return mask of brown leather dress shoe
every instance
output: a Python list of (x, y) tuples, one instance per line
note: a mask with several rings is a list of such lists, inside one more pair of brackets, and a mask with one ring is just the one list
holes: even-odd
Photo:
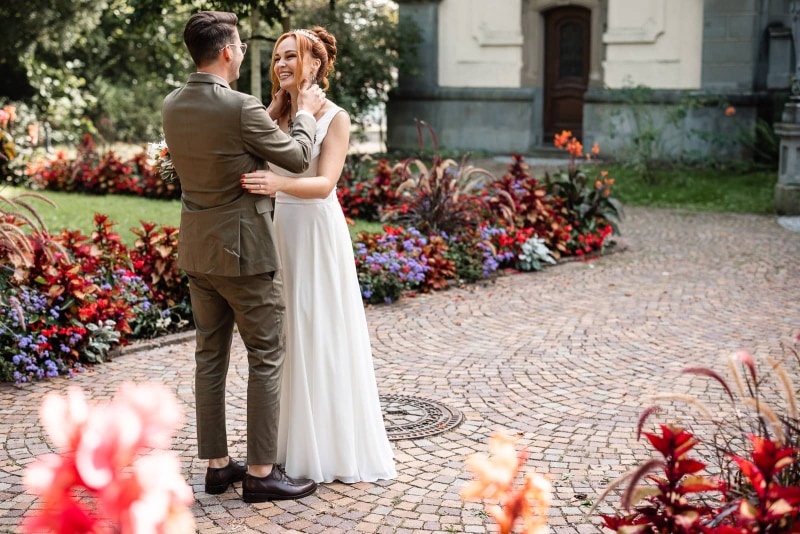
[(243, 480), (247, 470), (245, 465), (236, 461), (232, 458), (229, 458), (229, 462), (227, 466), (222, 468), (207, 468), (205, 479), (205, 492), (209, 494), (220, 494), (225, 492), (232, 483), (238, 482)]
[(311, 495), (316, 491), (317, 485), (313, 480), (307, 479), (293, 478), (288, 476), (281, 465), (275, 463), (270, 474), (262, 478), (256, 477), (248, 473), (245, 477), (242, 485), (244, 503), (254, 503), (275, 500), (297, 499)]

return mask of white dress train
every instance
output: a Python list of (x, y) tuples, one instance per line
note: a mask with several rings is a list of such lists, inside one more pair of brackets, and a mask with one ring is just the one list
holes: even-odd
[[(385, 429), (379, 401), (367, 324), (356, 272), (351, 237), (334, 189), (326, 199), (301, 199), (279, 192), (276, 197), (274, 220), (281, 262), (286, 304), (286, 357), (283, 369), (280, 418), (278, 436), (278, 462), (284, 464), (288, 475), (295, 477), (307, 477), (319, 482), (341, 481), (347, 483), (396, 478), (396, 473), (392, 450)], [(271, 165), (273, 172), (288, 176), (316, 176), (321, 145), (333, 117), (344, 109), (336, 108), (327, 112), (318, 122), (315, 146), (309, 167), (305, 173), (295, 174)]]

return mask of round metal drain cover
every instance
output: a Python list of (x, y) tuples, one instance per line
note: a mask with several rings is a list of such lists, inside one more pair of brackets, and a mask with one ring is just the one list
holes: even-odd
[(434, 401), (401, 395), (391, 394), (387, 395), (379, 395), (388, 438), (393, 441), (408, 439), (414, 439), (437, 435), (453, 429), (462, 423), (463, 416), (459, 411)]

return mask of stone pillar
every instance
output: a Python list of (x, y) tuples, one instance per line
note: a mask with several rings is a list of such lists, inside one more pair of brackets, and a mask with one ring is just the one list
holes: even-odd
[(790, 12), (795, 62), (791, 86), (791, 95), (784, 109), (782, 116), (782, 122), (775, 124), (775, 133), (780, 137), (780, 153), (778, 183), (775, 188), (775, 210), (780, 215), (800, 215), (800, 42), (800, 0), (791, 0)]
[(438, 87), (438, 54), (439, 50), (438, 35), (438, 24), (439, 20), (438, 13), (440, 0), (398, 0), (400, 17), (411, 21), (417, 26), (419, 33), (417, 71), (413, 76), (409, 76), (401, 72), (398, 83), (400, 91), (409, 90), (430, 90)]
[(768, 51), (768, 60), (767, 89), (772, 90), (785, 90), (791, 86), (791, 78), (794, 72), (792, 64), (792, 29), (783, 26), (767, 28), (769, 38)]

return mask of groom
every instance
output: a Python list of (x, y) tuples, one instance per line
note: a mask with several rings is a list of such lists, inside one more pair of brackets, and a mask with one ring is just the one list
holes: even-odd
[[(319, 86), (304, 87), (298, 95), (298, 112), (289, 136), (282, 132), (269, 114), (278, 104), (274, 101), (267, 111), (257, 98), (232, 90), (229, 83), (237, 79), (247, 46), (240, 41), (236, 14), (223, 12), (198, 12), (185, 25), (184, 41), (197, 68), (184, 86), (172, 92), (164, 100), (162, 114), (164, 134), (183, 190), (178, 265), (188, 273), (193, 314), (196, 325), (195, 382), (199, 458), (210, 460), (205, 479), (206, 493), (221, 494), (234, 482), (243, 481), (243, 500), (249, 502), (299, 498), (312, 494), (317, 488), (313, 480), (289, 478), (276, 462), (281, 369), (283, 364), (283, 321), (284, 305), (271, 216), (272, 198), (246, 192), (241, 185), (241, 175), (272, 163), (298, 173), (308, 168), (316, 130), (315, 114), (326, 101)], [(247, 423), (247, 467), (229, 457), (226, 430), (225, 393), (234, 323), (237, 327), (248, 352)]]

